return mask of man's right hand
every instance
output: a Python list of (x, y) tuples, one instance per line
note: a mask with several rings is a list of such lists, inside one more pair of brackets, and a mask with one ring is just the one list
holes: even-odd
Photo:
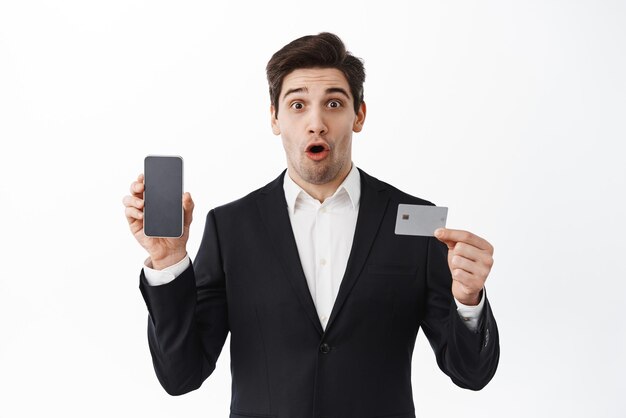
[(130, 195), (123, 197), (123, 203), (125, 207), (125, 213), (131, 232), (139, 243), (149, 254), (152, 261), (152, 268), (159, 270), (177, 263), (187, 255), (186, 246), (189, 236), (189, 228), (192, 221), (192, 215), (194, 204), (189, 192), (185, 192), (182, 197), (182, 201), (184, 213), (183, 235), (178, 238), (157, 238), (147, 237), (144, 232), (143, 221), (143, 214), (144, 202), (143, 198), (144, 186), (144, 176), (142, 172), (138, 177), (130, 186)]

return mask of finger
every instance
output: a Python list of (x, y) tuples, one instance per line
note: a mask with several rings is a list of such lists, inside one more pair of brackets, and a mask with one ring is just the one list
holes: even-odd
[(184, 227), (189, 227), (192, 221), (193, 217), (193, 210), (195, 206), (193, 201), (189, 192), (185, 192), (183, 195), (184, 222)]
[(129, 224), (131, 224), (137, 220), (142, 220), (143, 218), (143, 212), (133, 207), (126, 207), (125, 210), (125, 215), (127, 219)]
[(143, 197), (144, 188), (144, 184), (140, 182), (133, 182), (130, 187), (130, 191), (133, 196), (139, 197)]
[(137, 181), (132, 182), (130, 187), (130, 191), (134, 196), (141, 197), (144, 191), (144, 176), (143, 174), (139, 174), (137, 178)]
[(480, 249), (493, 252), (493, 248), (489, 242), (482, 238), (468, 231), (444, 228), (440, 228), (435, 231), (435, 237), (447, 245), (449, 249), (454, 248), (455, 244), (459, 242), (463, 242), (474, 246)]
[(451, 240), (447, 240), (445, 237), (445, 228), (439, 228), (435, 230), (434, 234), (436, 238), (445, 244), (448, 248), (450, 250), (454, 249), (456, 242)]
[(469, 244), (458, 242), (450, 252), (450, 256), (461, 256), (465, 258), (473, 261), (477, 263), (478, 268), (481, 272), (486, 271), (487, 275), (494, 264), (493, 253), (486, 250), (482, 250), (475, 247)]
[(483, 258), (486, 253), (485, 250), (482, 250), (470, 244), (462, 242), (457, 242), (452, 251), (452, 255), (459, 255), (471, 260), (477, 261)]
[(144, 204), (144, 200), (133, 196), (128, 195), (123, 198), (123, 202), (124, 206), (129, 207), (133, 207), (138, 209), (142, 209)]
[(475, 277), (470, 273), (462, 269), (453, 269), (451, 271), (452, 279), (458, 282), (464, 286), (471, 288), (473, 288), (473, 284), (477, 281)]
[(450, 261), (450, 269), (452, 270), (456, 269), (460, 269), (465, 271), (470, 274), (473, 274), (477, 270), (475, 261), (471, 260), (459, 255), (454, 255)]
[(473, 279), (480, 280), (483, 284), (486, 279), (490, 273), (491, 267), (480, 261), (473, 261), (458, 255), (453, 255), (450, 259), (449, 265), (451, 272), (458, 270), (463, 271), (470, 275)]
[(462, 269), (453, 269), (451, 273), (453, 281), (461, 285), (472, 293), (475, 293), (481, 290), (484, 286), (485, 281), (478, 277)]

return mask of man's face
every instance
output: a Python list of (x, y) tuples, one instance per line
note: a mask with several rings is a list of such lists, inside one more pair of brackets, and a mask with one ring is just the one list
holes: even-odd
[(329, 184), (335, 180), (342, 180), (351, 169), (351, 151), (352, 133), (361, 131), (365, 117), (365, 104), (361, 105), (359, 112), (355, 114), (353, 100), (347, 80), (341, 71), (333, 68), (295, 69), (284, 78), (280, 95), (278, 116), (276, 119), (274, 106), (271, 106), (273, 134), (281, 135), (286, 155), (289, 172), (296, 183), (304, 182), (317, 185)]

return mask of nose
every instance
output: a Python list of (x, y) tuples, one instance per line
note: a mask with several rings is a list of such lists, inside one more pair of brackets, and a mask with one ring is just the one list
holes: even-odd
[(314, 109), (309, 112), (309, 117), (307, 129), (309, 133), (318, 136), (322, 136), (327, 133), (327, 127), (324, 118), (323, 112), (318, 109)]

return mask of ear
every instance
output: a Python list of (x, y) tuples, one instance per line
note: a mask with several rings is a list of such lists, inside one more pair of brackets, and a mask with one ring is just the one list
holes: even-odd
[(280, 129), (278, 121), (276, 117), (276, 114), (274, 105), (273, 104), (270, 106), (271, 118), (271, 123), (272, 131), (274, 135), (280, 135)]
[(362, 130), (366, 115), (366, 106), (365, 102), (362, 102), (359, 108), (359, 111), (357, 112), (355, 120), (353, 124), (353, 131), (355, 132), (359, 132)]

